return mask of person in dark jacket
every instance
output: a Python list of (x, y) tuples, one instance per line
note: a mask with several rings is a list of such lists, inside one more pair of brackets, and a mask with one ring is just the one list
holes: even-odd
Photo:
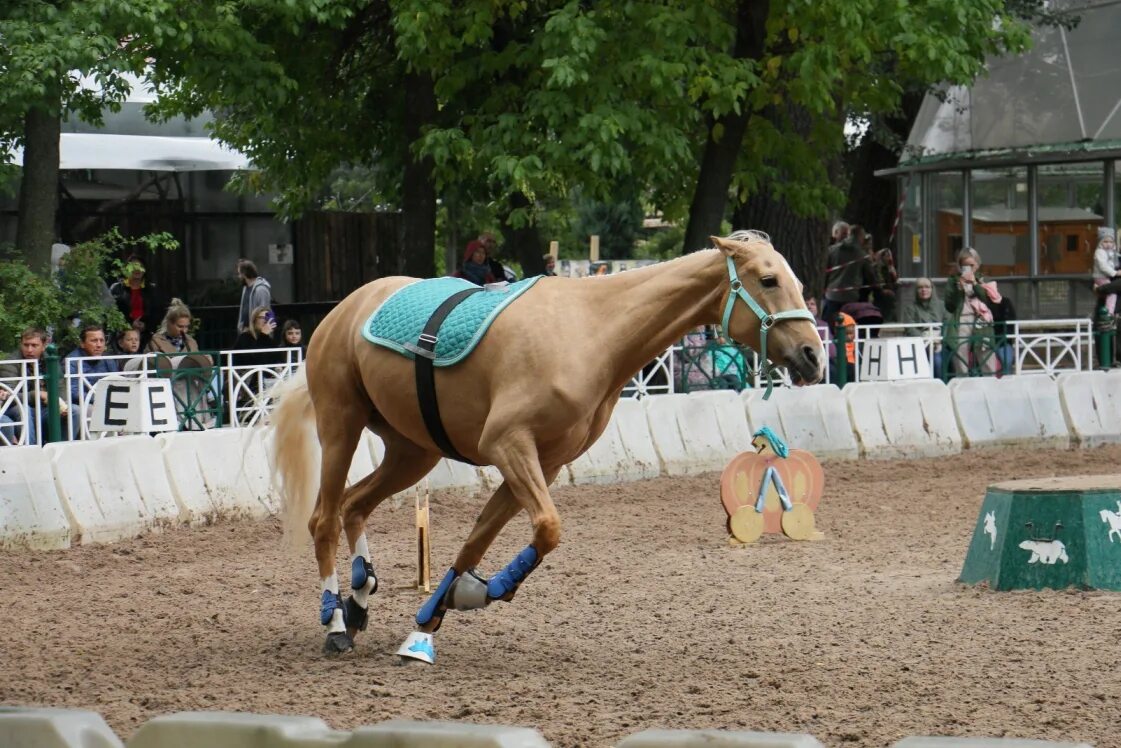
[(140, 333), (140, 347), (145, 347), (159, 325), (168, 304), (166, 297), (155, 284), (146, 280), (146, 268), (136, 255), (129, 257), (124, 267), (124, 277), (113, 284), (108, 290), (116, 305), (131, 327)]
[(847, 304), (860, 301), (872, 289), (878, 288), (873, 276), (865, 248), (865, 232), (860, 225), (852, 225), (848, 235), (844, 240), (830, 247), (827, 258), (824, 300), (822, 307), (822, 316), (833, 331), (837, 314)]
[(477, 240), (473, 240), (467, 244), (462, 265), (455, 275), (477, 285), (481, 285), (497, 282), (487, 261), (486, 250), (482, 243)]

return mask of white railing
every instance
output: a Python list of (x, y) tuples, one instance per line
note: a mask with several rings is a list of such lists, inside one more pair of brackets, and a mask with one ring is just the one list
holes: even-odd
[[(1094, 369), (1093, 338), (1093, 321), (1086, 319), (1061, 319), (1008, 321), (1007, 326), (1007, 339), (1011, 349), (1008, 369), (1003, 374), (1043, 374), (1054, 377), (1065, 371), (1085, 371)], [(861, 352), (869, 341), (877, 337), (903, 336), (907, 330), (920, 332), (934, 379), (940, 376), (940, 367), (936, 366), (936, 354), (945, 351), (945, 355), (952, 355), (943, 344), (943, 325), (938, 323), (889, 323), (889, 324), (857, 326), (854, 373), (850, 381), (859, 381)], [(682, 345), (675, 345), (666, 351), (632, 379), (623, 392), (623, 398), (675, 392), (678, 375), (682, 370), (683, 350)], [(746, 379), (753, 388), (766, 388), (767, 378), (752, 366)], [(774, 368), (774, 386), (791, 386), (791, 379), (785, 367)], [(827, 328), (823, 326), (817, 328), (827, 352), (835, 342)], [(833, 380), (835, 356), (830, 356), (824, 381), (830, 384)], [(659, 375), (667, 384), (650, 384)], [(752, 358), (747, 354), (746, 359), (749, 366)], [(714, 373), (705, 371), (709, 378)]]
[(38, 360), (17, 360), (0, 362), (12, 367), (18, 372), (17, 376), (0, 378), (0, 446), (41, 444), (42, 436), (38, 427), (41, 422), (42, 407), (39, 374)]
[[(237, 426), (252, 426), (264, 423), (273, 406), (272, 385), (294, 374), (301, 364), (303, 354), (301, 348), (283, 348), (239, 351), (227, 351), (222, 353), (223, 361), (222, 369), (227, 387), (227, 407), (230, 412), (230, 423)], [(269, 358), (275, 359), (268, 363)]]
[[(219, 425), (251, 426), (263, 423), (273, 406), (272, 385), (294, 373), (304, 361), (299, 347), (220, 352), (216, 375), (210, 380), (201, 377), (194, 394), (208, 399), (225, 390), (225, 424), (216, 424), (213, 415), (184, 416), (191, 393), (175, 393), (182, 428), (208, 428)], [(1064, 371), (1081, 371), (1094, 369), (1093, 322), (1087, 319), (1009, 321), (1007, 338), (1012, 347), (1012, 370), (1006, 373), (1056, 375)], [(91, 361), (113, 362), (116, 376), (143, 378), (164, 376), (188, 355), (196, 364), (201, 354), (109, 356), (91, 359), (81, 357), (59, 360), (70, 407), (63, 420), (63, 430), (73, 438), (101, 438), (89, 429), (94, 384), (108, 373), (89, 370)], [(0, 445), (42, 443), (44, 436), (35, 425), (43, 423), (44, 404), (40, 401), (41, 375), (37, 361), (14, 360), (0, 362), (19, 366), (20, 376), (0, 378)], [(641, 398), (649, 395), (675, 393), (684, 355), (680, 343), (669, 348), (651, 362), (624, 387), (623, 397)], [(934, 365), (936, 351), (941, 347), (943, 330), (941, 324), (893, 324), (857, 326), (855, 381), (859, 381), (861, 350), (873, 336), (873, 329), (882, 337), (901, 335), (907, 329), (920, 329), (935, 378), (941, 374)], [(753, 388), (765, 388), (768, 379), (753, 366), (746, 377)], [(775, 367), (773, 386), (791, 386), (790, 376), (783, 367)], [(818, 328), (827, 351), (833, 342), (826, 327)], [(831, 382), (832, 357), (824, 381)], [(754, 356), (746, 355), (745, 362), (750, 366)]]
[(1066, 319), (1062, 320), (1029, 320), (1015, 321), (1008, 323), (1011, 330), (1009, 337), (1014, 346), (1014, 365), (1016, 374), (1041, 372), (1053, 376), (1061, 371), (1076, 370), (1090, 370), (1094, 368), (1094, 346), (1093, 321), (1086, 319)]
[[(269, 349), (222, 352), (214, 363), (210, 354), (198, 352), (60, 358), (60, 371), (65, 397), (61, 406), (63, 438), (91, 439), (117, 435), (117, 432), (90, 432), (93, 398), (97, 381), (107, 376), (141, 379), (172, 376), (173, 371), (183, 369), (173, 380), (172, 390), (181, 429), (198, 430), (222, 425), (247, 426), (260, 424), (272, 407), (271, 384), (290, 375), (302, 364), (302, 350), (298, 348)], [(47, 406), (40, 403), (39, 390), (44, 386), (38, 361), (14, 360), (0, 363), (18, 366), (19, 376), (0, 378), (0, 444), (42, 444), (46, 437), (36, 425), (45, 424), (43, 416)], [(228, 395), (223, 422), (219, 424), (217, 416), (223, 391)]]

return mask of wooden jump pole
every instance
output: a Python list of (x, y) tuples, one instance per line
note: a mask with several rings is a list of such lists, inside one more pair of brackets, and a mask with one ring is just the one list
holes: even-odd
[(599, 261), (599, 249), (600, 239), (599, 235), (591, 235), (590, 240), (590, 252), (589, 256), (591, 264)]
[(431, 592), (431, 559), (430, 540), (429, 483), (425, 478), (423, 490), (417, 490), (415, 501), (417, 536), (417, 589), (427, 593)]

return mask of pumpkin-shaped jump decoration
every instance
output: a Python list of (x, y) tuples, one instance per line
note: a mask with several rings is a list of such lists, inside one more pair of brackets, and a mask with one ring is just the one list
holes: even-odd
[(814, 513), (823, 495), (824, 475), (820, 465), (811, 453), (803, 450), (790, 450), (782, 439), (765, 426), (754, 434), (753, 445), (757, 451), (741, 453), (729, 462), (721, 475), (721, 501), (729, 516), (728, 527), (734, 538), (741, 543), (755, 542), (763, 533), (782, 533), (793, 539), (806, 540), (815, 537)]

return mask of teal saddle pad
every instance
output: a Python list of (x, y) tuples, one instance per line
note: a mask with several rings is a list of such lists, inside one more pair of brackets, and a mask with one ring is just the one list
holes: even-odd
[[(413, 360), (416, 356), (406, 345), (415, 345), (427, 322), (439, 305), (452, 294), (465, 290), (479, 287), (462, 278), (440, 277), (411, 283), (394, 292), (371, 316), (361, 330), (366, 340), (398, 352)], [(442, 368), (458, 363), (471, 353), (500, 312), (523, 293), (531, 288), (542, 276), (535, 276), (498, 289), (483, 291), (469, 295), (454, 308), (440, 326), (433, 365)]]

